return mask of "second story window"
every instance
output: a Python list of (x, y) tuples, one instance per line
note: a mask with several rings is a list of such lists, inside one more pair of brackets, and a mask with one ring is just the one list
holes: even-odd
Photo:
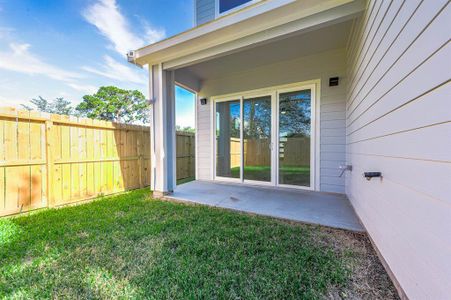
[(218, 11), (218, 15), (221, 15), (228, 12), (238, 9), (257, 1), (258, 0), (216, 0), (217, 2)]

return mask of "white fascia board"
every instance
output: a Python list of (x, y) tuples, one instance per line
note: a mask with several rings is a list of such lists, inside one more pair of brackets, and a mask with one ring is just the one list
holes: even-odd
[(263, 1), (230, 15), (225, 16), (163, 41), (148, 46), (135, 51), (135, 63), (140, 65), (149, 64), (156, 64), (169, 61), (229, 42), (264, 31), (310, 16), (339, 7), (344, 6), (351, 8), (358, 7), (362, 11), (365, 7), (365, 0), (307, 0), (302, 1), (284, 0), (271, 0), (269, 1)]
[(166, 39), (149, 45), (136, 50), (136, 60), (138, 61), (145, 56), (156, 52), (190, 40), (231, 25), (236, 23), (253, 17), (279, 7), (297, 1), (295, 0), (268, 0), (266, 1), (262, 1), (235, 13), (230, 14), (208, 22)]

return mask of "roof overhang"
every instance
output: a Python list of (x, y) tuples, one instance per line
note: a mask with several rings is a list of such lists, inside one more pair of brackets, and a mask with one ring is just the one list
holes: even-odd
[(361, 0), (268, 0), (259, 2), (244, 9), (202, 25), (162, 41), (155, 43), (134, 51), (133, 63), (141, 66), (146, 65), (163, 64), (164, 69), (176, 69), (207, 60), (216, 57), (229, 54), (239, 50), (269, 42), (292, 34), (296, 34), (313, 30), (349, 19), (353, 18), (361, 13), (366, 7), (366, 0)]

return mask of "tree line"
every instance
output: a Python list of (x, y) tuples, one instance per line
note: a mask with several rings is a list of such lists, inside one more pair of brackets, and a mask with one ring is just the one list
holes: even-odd
[(21, 105), (28, 110), (36, 110), (49, 113), (68, 115), (98, 119), (115, 122), (124, 123), (140, 123), (147, 124), (149, 121), (149, 106), (143, 94), (137, 90), (127, 90), (112, 86), (102, 86), (92, 95), (87, 95), (83, 96), (83, 101), (74, 107), (70, 101), (60, 97), (50, 101), (39, 96), (39, 97), (31, 100), (31, 106), (27, 105)]

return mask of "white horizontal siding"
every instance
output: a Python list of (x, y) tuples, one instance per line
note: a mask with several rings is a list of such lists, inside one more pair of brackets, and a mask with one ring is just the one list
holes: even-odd
[[(348, 50), (349, 76), (349, 85), (346, 114), (346, 162), (353, 165), (353, 171), (346, 177), (346, 192), (356, 211), (405, 294), (411, 299), (447, 299), (451, 293), (451, 93), (449, 81), (451, 73), (451, 49), (449, 45), (451, 12), (446, 0), (422, 1), (418, 0), (400, 1), (373, 1), (369, 3), (367, 14), (356, 23)], [(361, 174), (367, 171), (380, 171), (384, 177), (367, 181)]]
[(197, 164), (197, 179), (202, 180), (208, 180), (212, 179), (211, 168), (211, 135), (211, 112), (210, 114), (211, 104), (209, 100), (206, 105), (200, 105), (199, 102), (201, 101), (196, 101), (197, 117), (197, 122), (196, 126), (197, 130), (197, 158), (196, 156)]
[(215, 18), (215, 0), (197, 0), (195, 1), (196, 9), (196, 15), (195, 17), (197, 26), (212, 20)]
[[(345, 164), (346, 124), (346, 85), (347, 79), (345, 75), (346, 71), (345, 57), (346, 53), (344, 49), (339, 49), (310, 56), (263, 66), (229, 77), (203, 81), (199, 96), (208, 98), (212, 96), (255, 89), (316, 79), (321, 79), (320, 120), (320, 168), (320, 189), (323, 191), (345, 193), (344, 177), (339, 178), (339, 166)], [(212, 179), (211, 138), (210, 133), (211, 121), (210, 110), (200, 106), (198, 113), (198, 128), (199, 132), (198, 139), (199, 147), (203, 152), (199, 154), (198, 170), (199, 178)], [(335, 76), (340, 76), (340, 86), (328, 87), (328, 78)]]

